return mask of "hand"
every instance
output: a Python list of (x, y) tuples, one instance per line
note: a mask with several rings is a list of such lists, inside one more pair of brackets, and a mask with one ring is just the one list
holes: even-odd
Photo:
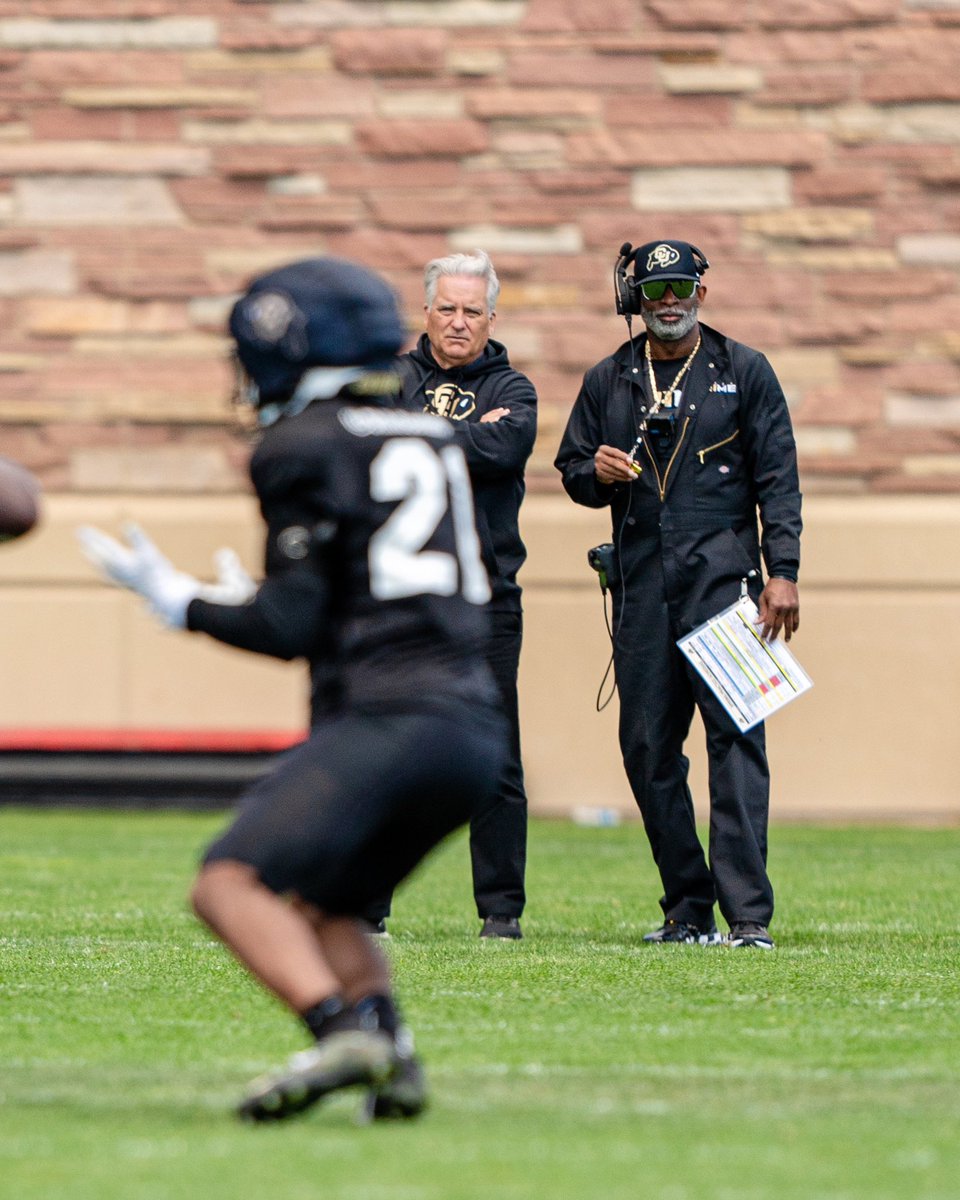
[(600, 445), (594, 457), (596, 479), (603, 484), (613, 484), (623, 482), (633, 482), (637, 476), (631, 465), (628, 455), (618, 448), (605, 445)]
[(136, 524), (128, 524), (124, 530), (126, 545), (96, 528), (84, 525), (76, 531), (83, 554), (104, 577), (142, 596), (146, 601), (150, 612), (169, 628), (184, 628), (186, 621), (186, 611), (190, 601), (200, 594), (201, 586), (195, 578), (175, 569), (146, 534)]
[(199, 597), (210, 602), (226, 605), (241, 605), (247, 603), (254, 596), (258, 589), (258, 585), (244, 568), (236, 552), (229, 548), (221, 548), (214, 554), (214, 563), (217, 574), (216, 583), (200, 585)]
[(492, 409), (482, 415), (479, 419), (479, 423), (494, 423), (498, 421), (504, 416), (508, 415), (510, 411), (509, 408), (503, 407)]
[(799, 628), (799, 597), (797, 585), (791, 581), (778, 578), (770, 578), (761, 594), (758, 606), (759, 618), (757, 623), (762, 625), (761, 636), (768, 641), (775, 641), (782, 629), (784, 635), (784, 640), (789, 642), (792, 636)]

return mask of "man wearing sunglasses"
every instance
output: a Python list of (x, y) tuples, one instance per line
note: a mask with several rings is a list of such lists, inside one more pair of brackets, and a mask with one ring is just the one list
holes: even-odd
[[(715, 923), (715, 904), (729, 925), (728, 945), (772, 950), (773, 890), (766, 870), (769, 779), (762, 723), (743, 735), (676, 646), (677, 640), (738, 599), (743, 581), (759, 608), (762, 637), (790, 639), (799, 626), (798, 576), (801, 505), (795, 443), (784, 394), (766, 357), (700, 322), (699, 311), (708, 291), (701, 280), (709, 265), (701, 250), (683, 241), (663, 239), (639, 247), (622, 246), (615, 272), (616, 305), (632, 332), (632, 315), (640, 315), (646, 330), (586, 372), (555, 462), (571, 499), (589, 507), (611, 507), (617, 578), (612, 580), (614, 661), (621, 706), (619, 731), (624, 763), (663, 883), (663, 925), (643, 938), (648, 942), (710, 945), (724, 940)], [(710, 801), (709, 855), (698, 839), (683, 747), (695, 708), (699, 709), (707, 736)]]

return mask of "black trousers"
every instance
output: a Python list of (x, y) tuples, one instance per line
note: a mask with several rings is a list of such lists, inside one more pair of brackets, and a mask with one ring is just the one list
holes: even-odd
[[(498, 688), (502, 713), (508, 724), (507, 754), (495, 792), (475, 808), (469, 824), (474, 896), (480, 919), (494, 915), (519, 917), (524, 909), (527, 830), (527, 806), (521, 757), (517, 681), (522, 638), (522, 613), (518, 611), (491, 611), (491, 633), (486, 656)], [(365, 909), (364, 916), (375, 923), (389, 915), (393, 895), (385, 895)]]
[[(773, 913), (774, 893), (766, 870), (769, 779), (763, 725), (742, 734), (678, 649), (660, 568), (648, 559), (641, 578), (628, 578), (625, 599), (615, 607), (615, 668), (620, 701), (619, 734), (625, 769), (643, 820), (664, 891), (660, 902), (665, 918), (710, 928), (716, 903), (726, 921), (755, 921), (768, 926)], [(697, 834), (693, 802), (687, 781), (689, 761), (682, 751), (696, 706), (706, 729), (710, 799), (709, 862)]]

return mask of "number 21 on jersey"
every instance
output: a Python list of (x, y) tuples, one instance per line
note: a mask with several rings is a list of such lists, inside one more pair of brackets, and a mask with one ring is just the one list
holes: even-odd
[[(424, 439), (406, 437), (386, 440), (370, 467), (370, 495), (375, 501), (400, 503), (369, 541), (370, 592), (380, 600), (397, 599), (426, 593), (452, 597), (460, 590), (469, 602), (481, 605), (491, 598), (489, 583), (481, 558), (475, 523), (471, 488), (464, 455), (458, 446), (447, 444), (438, 450)], [(449, 510), (453, 526), (456, 554), (425, 548)]]

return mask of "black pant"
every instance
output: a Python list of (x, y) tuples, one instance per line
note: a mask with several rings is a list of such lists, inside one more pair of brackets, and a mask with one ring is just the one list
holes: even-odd
[[(628, 579), (623, 611), (615, 613), (615, 667), (620, 700), (620, 743), (627, 775), (639, 808), (664, 890), (660, 903), (666, 918), (710, 928), (715, 902), (727, 921), (753, 921), (768, 925), (773, 912), (773, 891), (766, 871), (769, 782), (763, 725), (742, 734), (678, 649), (659, 563), (654, 559), (645, 562), (646, 569)], [(696, 706), (700, 710), (707, 736), (710, 802), (709, 865), (697, 835), (693, 803), (687, 782), (689, 762), (682, 750)]]
[[(526, 860), (527, 806), (521, 759), (517, 686), (517, 678), (522, 638), (522, 614), (518, 611), (491, 611), (491, 632), (486, 657), (498, 687), (502, 712), (508, 723), (507, 756), (496, 791), (491, 798), (476, 808), (470, 821), (470, 847), (474, 893), (478, 914), (482, 918), (492, 915), (520, 917), (525, 905), (524, 877)], [(388, 895), (366, 908), (364, 915), (374, 923), (389, 915), (392, 897)]]
[(284, 755), (270, 772), (247, 792), (231, 825), (208, 849), (204, 862), (228, 860), (251, 864), (264, 884), (279, 894), (292, 891), (329, 913), (364, 915), (373, 898), (391, 892), (445, 836), (461, 825), (496, 786), (506, 740), (506, 722), (488, 707), (450, 701), (434, 710), (375, 713), (342, 712), (315, 725), (306, 741)]

